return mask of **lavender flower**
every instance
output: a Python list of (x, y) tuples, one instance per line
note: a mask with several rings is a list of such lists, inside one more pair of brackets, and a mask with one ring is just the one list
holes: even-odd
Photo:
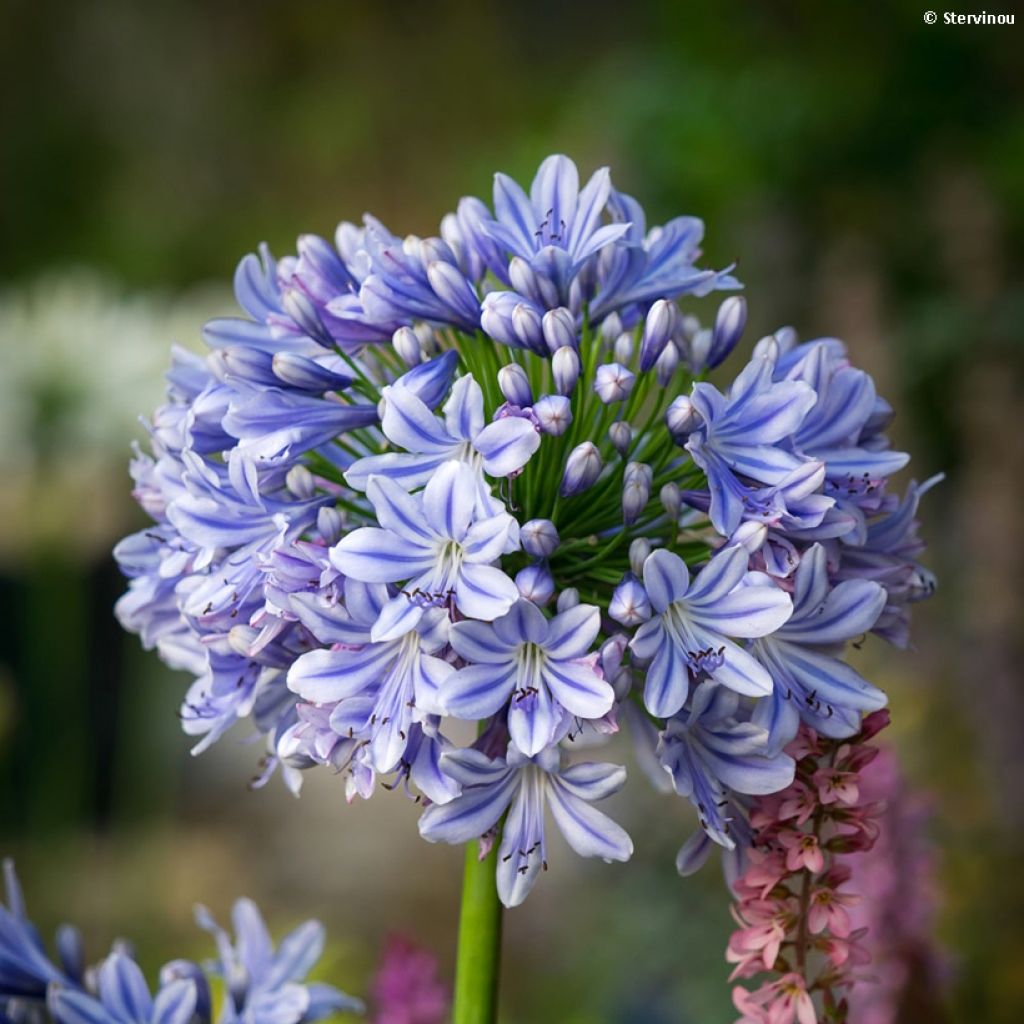
[(367, 583), (405, 582), (405, 589), (385, 604), (371, 635), (378, 640), (401, 635), (416, 626), (427, 604), (452, 602), (463, 614), (489, 621), (505, 613), (519, 596), (514, 584), (502, 571), (492, 565), (509, 546), (518, 547), (518, 525), (505, 511), (479, 519), (476, 515), (477, 484), (470, 468), (455, 461), (444, 462), (419, 497), (413, 497), (386, 477), (370, 477), (366, 489), (382, 527), (362, 527), (343, 538), (331, 551), (332, 564), (342, 573)]
[(676, 554), (663, 550), (654, 552), (645, 562), (642, 580), (656, 615), (638, 629), (629, 646), (640, 659), (650, 659), (644, 691), (644, 702), (653, 716), (667, 718), (679, 711), (687, 699), (690, 677), (701, 674), (737, 693), (761, 697), (772, 692), (772, 678), (760, 664), (729, 637), (763, 637), (778, 629), (790, 616), (793, 606), (785, 593), (773, 586), (750, 585), (747, 553), (739, 546), (720, 551), (696, 576), (691, 587), (688, 567)]
[(547, 748), (532, 760), (511, 747), (506, 758), (490, 758), (473, 749), (445, 754), (443, 768), (464, 787), (461, 796), (447, 804), (429, 808), (420, 819), (420, 834), (430, 842), (462, 843), (488, 834), (508, 810), (498, 851), (497, 883), (499, 896), (506, 907), (516, 906), (524, 900), (547, 861), (545, 837), (545, 807), (550, 806), (555, 821), (567, 842), (582, 857), (600, 857), (607, 861), (626, 861), (634, 849), (628, 835), (608, 817), (589, 805), (618, 791), (625, 781), (625, 770), (614, 764), (583, 763), (563, 769), (557, 749)]
[(458, 622), (452, 627), (450, 641), (455, 652), (469, 664), (444, 681), (439, 698), (446, 712), (458, 718), (474, 720), (487, 719), (508, 703), (507, 721), (512, 742), (528, 758), (555, 744), (568, 731), (572, 715), (585, 719), (600, 719), (611, 709), (615, 694), (587, 656), (601, 628), (598, 608), (581, 604), (548, 620), (532, 603), (520, 599), (507, 614), (491, 623)]

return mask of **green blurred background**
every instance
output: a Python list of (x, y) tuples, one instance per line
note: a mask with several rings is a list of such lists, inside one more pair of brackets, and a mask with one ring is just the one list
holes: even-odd
[[(277, 928), (319, 914), (333, 936), (326, 971), (359, 992), (387, 931), (406, 931), (451, 962), (460, 853), (419, 841), (412, 807), (396, 795), (346, 807), (339, 779), (315, 772), (298, 802), (276, 782), (258, 794), (245, 787), (260, 751), (231, 736), (195, 760), (174, 716), (185, 686), (118, 630), (110, 611), (122, 585), (108, 555), (113, 542), (142, 522), (130, 499), (126, 463), (138, 416), (157, 403), (168, 344), (197, 345), (201, 320), (232, 306), (227, 287), (236, 259), (263, 239), (284, 254), (303, 230), (329, 234), (336, 222), (372, 210), (397, 232), (430, 233), (462, 193), (486, 195), (496, 168), (527, 180), (544, 154), (564, 150), (586, 171), (609, 163), (617, 185), (642, 199), (653, 223), (683, 211), (707, 220), (707, 263), (718, 266), (740, 256), (755, 338), (783, 324), (844, 338), (899, 411), (893, 440), (914, 453), (914, 475), (949, 474), (923, 508), (940, 594), (915, 614), (916, 653), (869, 647), (861, 662), (892, 695), (895, 741), (911, 779), (933, 799), (941, 904), (936, 940), (948, 951), (948, 1020), (1019, 1023), (1024, 1002), (1024, 742), (1024, 570), (1019, 522), (1024, 492), (1021, 337), (1024, 330), (1024, 132), (1022, 28), (926, 26), (921, 4), (787, 3), (774, 4), (393, 2), (385, 4), (93, 0), (7, 1), (0, 38), (0, 183), (0, 849), (15, 854), (37, 920), (48, 929), (63, 915), (82, 922), (97, 956), (114, 935), (131, 934), (150, 969), (172, 954), (204, 955), (189, 910), (200, 899), (223, 916), (236, 894), (256, 897)], [(614, 809), (638, 840), (634, 863), (615, 868), (559, 857), (532, 900), (508, 917), (505, 989), (507, 1022), (716, 1022), (732, 1020), (722, 955), (730, 924), (717, 867), (680, 881), (671, 860), (692, 822), (682, 801), (651, 797), (637, 777)]]

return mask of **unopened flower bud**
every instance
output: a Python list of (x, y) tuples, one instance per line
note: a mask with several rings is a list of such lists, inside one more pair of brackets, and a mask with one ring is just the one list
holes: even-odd
[(741, 523), (734, 532), (727, 543), (729, 545), (742, 545), (749, 555), (755, 554), (763, 545), (767, 536), (767, 528), (763, 523), (751, 520)]
[(578, 590), (571, 587), (563, 590), (559, 593), (556, 603), (556, 609), (559, 614), (579, 605), (580, 601)]
[(555, 395), (543, 397), (534, 403), (532, 409), (540, 430), (544, 433), (556, 436), (563, 434), (572, 421), (571, 403), (565, 396)]
[(553, 353), (564, 347), (575, 349), (578, 344), (577, 340), (575, 319), (569, 309), (561, 306), (545, 313), (542, 320), (542, 331), (549, 350)]
[(521, 570), (515, 577), (515, 583), (522, 597), (538, 606), (542, 606), (548, 603), (554, 595), (555, 585), (554, 578), (548, 569), (541, 565), (530, 565)]
[(423, 355), (421, 342), (412, 328), (405, 326), (395, 330), (392, 339), (392, 344), (400, 358), (410, 367), (418, 365), (422, 360)]
[(648, 595), (637, 577), (630, 573), (625, 576), (614, 591), (607, 611), (611, 618), (625, 626), (634, 626), (650, 618), (652, 611)]
[(676, 345), (672, 344), (665, 347), (655, 364), (656, 380), (661, 387), (667, 387), (675, 374), (679, 363), (679, 352)]
[(635, 347), (634, 335), (630, 332), (623, 332), (616, 338), (613, 348), (613, 354), (616, 361), (624, 365), (628, 364), (632, 360)]
[(510, 403), (521, 408), (527, 408), (533, 404), (533, 396), (528, 377), (525, 370), (518, 364), (512, 363), (501, 368), (497, 376), (498, 384), (504, 398)]
[(541, 320), (539, 315), (534, 308), (523, 303), (518, 303), (514, 308), (512, 314), (512, 325), (513, 333), (523, 347), (530, 348), (535, 348), (537, 338), (542, 337)]
[(427, 264), (427, 276), (431, 287), (440, 300), (447, 306), (462, 313), (468, 320), (475, 321), (479, 316), (479, 300), (468, 281), (458, 267), (444, 259), (437, 259)]
[(706, 364), (708, 368), (714, 368), (721, 364), (733, 350), (742, 336), (747, 317), (747, 304), (744, 296), (731, 296), (722, 302), (718, 310)]
[(551, 362), (552, 374), (555, 387), (559, 395), (570, 396), (574, 390), (580, 374), (580, 361), (577, 353), (572, 347), (560, 347), (555, 351)]
[(666, 413), (666, 421), (670, 434), (678, 441), (683, 440), (695, 429), (701, 424), (701, 417), (688, 396), (678, 396), (670, 405)]
[(593, 443), (588, 441), (576, 446), (567, 458), (564, 472), (560, 487), (560, 493), (562, 497), (574, 496), (586, 490), (595, 483), (602, 470), (602, 463), (599, 451)]
[(309, 296), (297, 288), (284, 288), (281, 297), (281, 308), (307, 336), (324, 346), (333, 349), (334, 342), (324, 325), (316, 308)]
[(660, 493), (660, 498), (662, 505), (671, 521), (676, 522), (679, 517), (682, 505), (681, 492), (677, 484), (673, 482), (669, 482), (662, 487)]
[(323, 506), (317, 512), (317, 530), (325, 544), (332, 547), (340, 538), (344, 528), (344, 521), (342, 513), (338, 508)]
[(288, 471), (285, 480), (287, 489), (296, 497), (302, 500), (307, 500), (313, 497), (316, 488), (314, 477), (305, 465), (297, 464)]
[(623, 522), (632, 523), (637, 521), (650, 500), (650, 483), (642, 476), (627, 477), (623, 485)]
[(418, 322), (412, 329), (420, 344), (423, 357), (429, 358), (437, 354), (441, 351), (437, 337), (432, 327), (425, 322)]
[[(334, 367), (295, 352), (278, 352), (272, 358), (272, 370), (275, 377), (294, 388), (315, 393), (322, 393), (347, 387), (352, 381), (351, 373), (343, 366), (339, 371), (337, 367), (341, 360), (326, 358), (334, 363)], [(233, 369), (237, 372), (238, 357), (237, 350), (229, 350), (222, 354), (229, 370)]]
[(705, 328), (700, 328), (688, 342), (688, 363), (692, 373), (701, 373), (706, 367), (712, 339), (712, 330)]
[(619, 363), (610, 363), (597, 367), (593, 388), (602, 402), (606, 404), (623, 401), (632, 391), (635, 381), (635, 375)]
[(544, 310), (556, 307), (559, 301), (558, 290), (554, 282), (543, 273), (538, 273), (530, 263), (519, 256), (514, 256), (508, 266), (509, 280), (514, 291), (525, 297)]
[(536, 558), (546, 558), (551, 556), (559, 546), (560, 539), (554, 523), (546, 519), (533, 519), (522, 525), (520, 529), (520, 540), (523, 548), (529, 556)]
[(774, 336), (779, 346), (781, 352), (784, 354), (788, 352), (798, 344), (799, 338), (797, 331), (792, 326), (783, 326), (774, 332)]
[(615, 341), (623, 331), (621, 316), (614, 311), (607, 315), (601, 323), (600, 330), (601, 337), (608, 343), (614, 343)]
[(632, 442), (632, 429), (629, 424), (623, 421), (616, 421), (608, 428), (608, 434), (613, 446), (620, 456), (625, 457), (631, 448)]
[(678, 310), (674, 303), (664, 299), (659, 299), (651, 307), (646, 318), (640, 352), (640, 368), (644, 373), (652, 368), (678, 326)]
[(758, 359), (766, 359), (773, 364), (777, 361), (782, 351), (777, 338), (775, 335), (769, 335), (760, 339), (754, 347), (751, 357), (752, 361)]
[(643, 566), (652, 549), (650, 541), (646, 538), (640, 537), (634, 539), (631, 543), (629, 549), (629, 562), (631, 570), (638, 578), (642, 576)]
[(650, 465), (636, 461), (632, 461), (627, 464), (624, 473), (624, 481), (629, 482), (639, 480), (646, 483), (649, 488), (653, 481), (653, 471)]

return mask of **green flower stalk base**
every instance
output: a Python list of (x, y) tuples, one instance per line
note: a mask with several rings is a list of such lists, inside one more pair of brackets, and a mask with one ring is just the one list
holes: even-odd
[(483, 860), (479, 859), (478, 846), (475, 842), (467, 845), (466, 849), (459, 929), (453, 1019), (454, 1024), (493, 1024), (496, 1020), (501, 937), (502, 908), (497, 895), (495, 879), (497, 843)]

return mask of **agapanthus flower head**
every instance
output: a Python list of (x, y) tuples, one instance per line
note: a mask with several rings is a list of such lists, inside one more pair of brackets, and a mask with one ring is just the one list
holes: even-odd
[[(117, 547), (117, 558), (131, 582), (117, 609), (121, 620), (169, 663), (194, 675), (180, 717), (201, 750), (243, 719), (266, 739), (265, 781), (277, 766), (295, 792), (305, 771), (321, 764), (342, 775), (348, 799), (396, 789), (426, 804), (421, 830), (427, 839), (500, 844), (499, 889), (506, 904), (523, 900), (543, 864), (545, 806), (578, 853), (622, 861), (633, 847), (621, 828), (589, 805), (623, 784), (624, 768), (573, 757), (625, 730), (654, 785), (692, 801), (702, 832), (679, 852), (680, 871), (690, 871), (717, 843), (738, 871), (752, 831), (750, 803), (791, 784), (793, 736), (803, 722), (831, 740), (852, 736), (886, 697), (843, 661), (843, 646), (869, 631), (902, 644), (911, 603), (931, 591), (916, 537), (917, 486), (900, 502), (886, 480), (907, 462), (883, 435), (891, 411), (835, 338), (799, 343), (791, 328), (770, 334), (731, 378), (720, 366), (735, 349), (750, 314), (745, 298), (730, 294), (705, 329), (685, 308), (686, 296), (739, 288), (731, 272), (700, 268), (703, 224), (686, 216), (649, 229), (640, 203), (615, 188), (605, 168), (584, 179), (566, 156), (544, 160), (529, 190), (498, 174), (491, 204), (465, 197), (433, 238), (395, 236), (376, 218), (340, 226), (332, 241), (303, 235), (296, 255), (275, 260), (265, 248), (240, 262), (234, 285), (244, 316), (206, 325), (207, 357), (176, 353), (165, 403), (150, 421), (151, 451), (133, 460), (135, 495), (154, 523)], [(822, 779), (832, 807), (846, 806), (849, 779)]]

